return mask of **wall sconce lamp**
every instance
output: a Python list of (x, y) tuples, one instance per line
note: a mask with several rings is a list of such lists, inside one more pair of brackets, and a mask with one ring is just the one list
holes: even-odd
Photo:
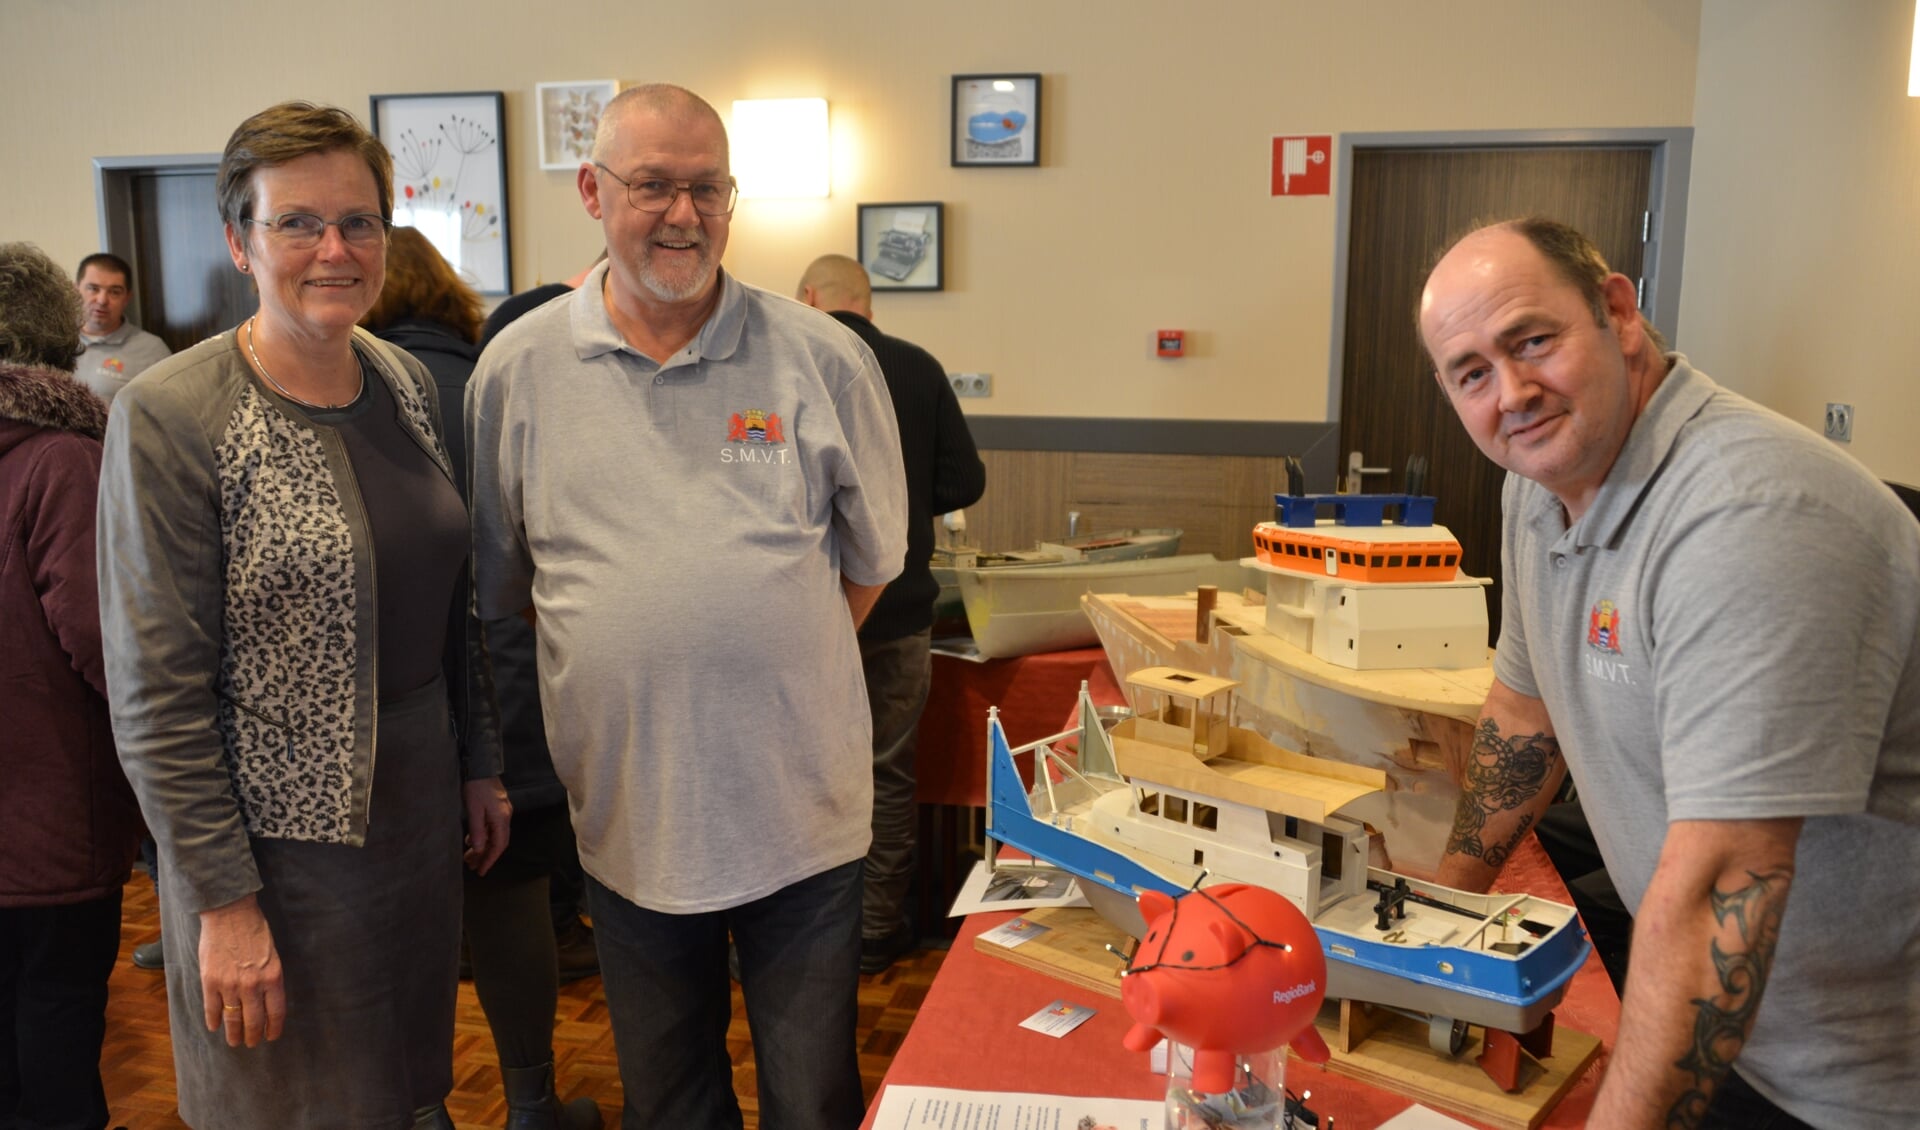
[(743, 198), (823, 198), (830, 194), (830, 146), (827, 101), (820, 98), (734, 100), (730, 133), (732, 168)]
[(1920, 0), (1916, 0), (1915, 22), (1911, 55), (1908, 93), (1910, 97), (1920, 97)]

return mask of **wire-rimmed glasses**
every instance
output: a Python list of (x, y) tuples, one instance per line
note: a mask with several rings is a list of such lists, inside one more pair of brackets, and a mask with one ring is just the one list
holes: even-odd
[(346, 243), (364, 246), (382, 242), (386, 237), (392, 223), (378, 213), (355, 213), (330, 221), (310, 213), (286, 212), (275, 216), (256, 218), (249, 217), (242, 220), (270, 232), (294, 248), (310, 248), (320, 245), (327, 227), (337, 227)]
[(629, 205), (637, 211), (654, 214), (667, 212), (681, 193), (686, 193), (698, 214), (715, 217), (730, 215), (737, 205), (738, 189), (733, 179), (680, 181), (652, 176), (630, 181), (597, 160), (594, 165), (623, 185)]

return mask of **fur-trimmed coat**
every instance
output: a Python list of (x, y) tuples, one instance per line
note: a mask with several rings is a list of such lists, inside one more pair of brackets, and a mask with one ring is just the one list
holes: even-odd
[(142, 828), (135, 800), (115, 754), (106, 704), (95, 561), (95, 506), (107, 407), (66, 372), (0, 364), (0, 856), (0, 907), (64, 905), (102, 897), (126, 882)]

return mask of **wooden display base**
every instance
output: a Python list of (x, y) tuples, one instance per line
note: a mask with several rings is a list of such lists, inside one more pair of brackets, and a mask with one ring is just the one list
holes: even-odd
[[(1505, 1092), (1477, 1062), (1487, 1045), (1485, 1031), (1471, 1028), (1460, 1056), (1448, 1060), (1429, 1049), (1426, 1024), (1390, 1011), (1358, 1003), (1328, 1001), (1316, 1023), (1333, 1056), (1324, 1069), (1504, 1130), (1534, 1130), (1597, 1057), (1602, 1043), (1593, 1036), (1563, 1026), (1553, 1030), (1551, 1054), (1542, 1060), (1522, 1052), (1512, 1064), (1518, 1088)], [(977, 950), (1079, 987), (1119, 999), (1122, 961), (1105, 948), (1108, 944), (1129, 952), (1134, 940), (1084, 908), (1039, 908), (1023, 915), (1028, 921), (1048, 927), (1048, 932), (1010, 949), (976, 937)]]
[(1052, 907), (1035, 909), (1021, 914), (1027, 921), (1047, 927), (1048, 931), (1010, 949), (975, 935), (974, 946), (981, 952), (1068, 983), (1118, 1000), (1121, 996), (1120, 983), (1125, 961), (1104, 948), (1108, 944), (1130, 953), (1135, 940), (1103, 920), (1090, 908)]
[[(1596, 1037), (1562, 1026), (1554, 1029), (1552, 1054), (1542, 1061), (1522, 1052), (1517, 1061), (1518, 1090), (1506, 1093), (1476, 1061), (1486, 1046), (1485, 1031), (1472, 1027), (1459, 1057), (1446, 1059), (1429, 1049), (1426, 1024), (1386, 1010), (1352, 1002), (1329, 1002), (1316, 1023), (1333, 1054), (1325, 1069), (1404, 1095), (1441, 1110), (1509, 1130), (1531, 1130), (1541, 1124), (1554, 1107), (1597, 1057), (1602, 1043)], [(1352, 1013), (1365, 1013), (1364, 1035), (1342, 1037), (1342, 1013), (1348, 1016), (1347, 1030), (1355, 1030)]]

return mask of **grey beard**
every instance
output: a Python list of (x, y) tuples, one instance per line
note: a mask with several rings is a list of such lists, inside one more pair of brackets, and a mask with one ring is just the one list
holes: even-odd
[(657, 299), (664, 302), (675, 302), (684, 301), (698, 296), (712, 281), (714, 273), (710, 263), (703, 263), (701, 269), (679, 286), (672, 285), (656, 271), (652, 262), (643, 262), (636, 273), (642, 285)]

